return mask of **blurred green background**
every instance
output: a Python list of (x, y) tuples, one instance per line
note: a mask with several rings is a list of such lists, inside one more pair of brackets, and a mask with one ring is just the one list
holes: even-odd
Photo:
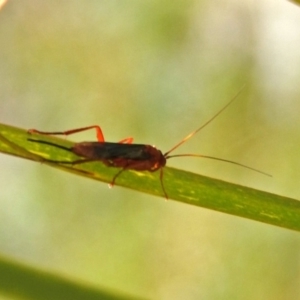
[[(237, 161), (273, 174), (271, 179), (251, 171), (220, 162), (194, 158), (180, 158), (169, 161), (169, 165), (232, 182), (299, 199), (300, 161), (299, 157), (300, 139), (300, 8), (287, 1), (184, 0), (104, 1), (27, 1), (9, 1), (0, 13), (0, 122), (24, 128), (34, 128), (47, 131), (71, 129), (96, 124), (101, 126), (108, 141), (117, 141), (133, 135), (135, 142), (153, 144), (165, 152), (212, 116), (232, 98), (245, 82), (247, 87), (236, 102), (216, 120), (175, 153), (200, 153)], [(109, 190), (107, 185), (71, 175), (40, 164), (0, 155), (0, 254), (97, 286), (153, 299), (300, 299), (300, 237), (298, 233), (219, 213), (153, 197), (118, 187)], [(85, 132), (69, 138), (79, 141), (96, 139), (94, 132)]]

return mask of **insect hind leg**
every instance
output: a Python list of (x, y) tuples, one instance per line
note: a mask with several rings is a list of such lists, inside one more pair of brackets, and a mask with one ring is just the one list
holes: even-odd
[(46, 132), (33, 129), (28, 130), (28, 133), (31, 134), (38, 133), (36, 134), (47, 135), (63, 135), (67, 136), (72, 134), (84, 131), (91, 129), (95, 129), (96, 131), (97, 140), (100, 142), (104, 142), (104, 136), (100, 127), (101, 126), (95, 125), (90, 126), (81, 128), (64, 131), (52, 132)]

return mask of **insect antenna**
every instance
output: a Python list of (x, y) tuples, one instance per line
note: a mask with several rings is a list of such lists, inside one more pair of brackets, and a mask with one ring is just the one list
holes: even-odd
[(167, 159), (175, 157), (184, 157), (186, 156), (199, 157), (211, 159), (225, 162), (237, 165), (251, 170), (262, 174), (268, 176), (272, 177), (272, 175), (240, 163), (233, 161), (216, 157), (198, 154), (186, 154), (168, 155), (188, 140), (205, 127), (209, 124), (215, 119), (236, 100), (241, 93), (245, 86), (245, 85), (241, 87), (241, 88), (233, 98), (220, 110), (211, 118), (197, 129), (188, 135), (182, 140), (163, 155)]
[(167, 159), (175, 157), (184, 157), (186, 156), (199, 157), (211, 159), (225, 162), (237, 165), (251, 170), (262, 174), (267, 176), (271, 177), (273, 176), (269, 174), (254, 168), (248, 166), (237, 162), (225, 159), (215, 157), (211, 156), (196, 154), (180, 154), (176, 155), (169, 155), (164, 157)]
[(165, 158), (169, 156), (167, 155), (176, 149), (188, 140), (205, 127), (209, 124), (223, 112), (229, 106), (236, 100), (241, 93), (245, 86), (244, 84), (241, 88), (233, 98), (220, 110), (211, 118), (197, 129), (189, 134), (177, 144), (164, 154)]

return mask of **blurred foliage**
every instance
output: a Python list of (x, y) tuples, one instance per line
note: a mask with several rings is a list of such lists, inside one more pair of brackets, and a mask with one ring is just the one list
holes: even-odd
[(59, 276), (41, 271), (6, 259), (0, 256), (0, 289), (1, 293), (13, 299), (15, 298), (20, 299), (39, 299), (43, 300), (52, 299), (74, 300), (78, 299), (93, 300), (115, 300), (138, 299), (132, 296), (126, 296), (108, 291), (99, 290), (80, 282), (75, 282)]

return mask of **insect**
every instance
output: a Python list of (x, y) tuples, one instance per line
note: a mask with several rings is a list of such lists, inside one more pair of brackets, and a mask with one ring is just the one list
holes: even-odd
[(218, 116), (236, 99), (240, 92), (237, 95), (211, 118), (197, 129), (188, 135), (168, 151), (163, 153), (154, 146), (142, 144), (133, 144), (133, 138), (127, 138), (122, 140), (117, 143), (105, 141), (101, 128), (97, 125), (65, 131), (57, 132), (46, 132), (33, 129), (28, 130), (28, 134), (55, 135), (63, 135), (67, 136), (76, 133), (95, 128), (98, 141), (92, 142), (82, 142), (76, 143), (70, 148), (46, 141), (29, 138), (28, 141), (50, 145), (73, 153), (82, 158), (73, 161), (55, 160), (44, 159), (48, 162), (60, 164), (68, 164), (75, 165), (95, 161), (100, 161), (108, 167), (120, 168), (111, 181), (110, 186), (114, 185), (117, 178), (124, 170), (148, 171), (153, 172), (160, 170), (160, 180), (163, 193), (168, 200), (168, 196), (163, 181), (163, 170), (168, 159), (176, 157), (182, 157), (186, 156), (208, 158), (233, 164), (270, 176), (272, 176), (261, 171), (237, 162), (220, 158), (198, 154), (181, 154), (169, 155), (172, 152), (188, 140), (214, 120)]

